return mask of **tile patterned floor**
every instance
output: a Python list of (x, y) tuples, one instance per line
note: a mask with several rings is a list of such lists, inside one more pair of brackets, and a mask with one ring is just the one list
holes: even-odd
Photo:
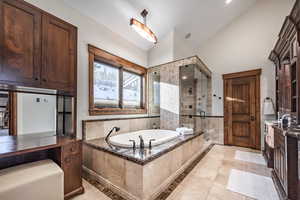
[[(195, 167), (176, 188), (166, 200), (253, 200), (253, 198), (237, 193), (231, 191), (227, 189), (227, 184), (229, 179), (230, 173), (232, 169), (253, 173), (262, 176), (270, 177), (271, 175), (270, 170), (264, 165), (258, 164), (254, 162), (248, 162), (234, 159), (237, 151), (260, 153), (257, 151), (243, 148), (215, 145), (210, 151)], [(102, 193), (96, 188), (85, 181), (84, 182), (84, 186), (86, 190), (85, 194), (74, 198), (73, 200), (109, 200), (109, 198)]]

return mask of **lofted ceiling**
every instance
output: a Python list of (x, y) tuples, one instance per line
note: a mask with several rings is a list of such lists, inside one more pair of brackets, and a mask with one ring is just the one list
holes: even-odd
[(215, 34), (232, 21), (253, 6), (257, 0), (234, 0), (228, 5), (224, 2), (227, 0), (140, 0), (64, 0), (68, 5), (78, 10), (83, 14), (90, 17), (99, 23), (104, 25), (114, 32), (119, 34), (142, 49), (147, 50), (153, 47), (153, 45), (139, 36), (129, 25), (129, 20), (133, 17), (141, 21), (142, 21), (140, 13), (145, 7), (149, 12), (147, 20), (148, 25), (158, 37), (158, 43), (166, 35), (175, 28), (183, 34), (191, 33), (191, 37), (190, 39), (195, 46), (198, 46)]

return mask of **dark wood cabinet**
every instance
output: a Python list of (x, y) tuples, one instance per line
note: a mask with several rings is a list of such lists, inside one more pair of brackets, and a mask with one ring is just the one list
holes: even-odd
[(300, 192), (298, 188), (300, 187), (299, 173), (298, 170), (299, 166), (299, 162), (298, 155), (299, 157), (298, 148), (298, 140), (297, 136), (289, 132), (289, 130), (280, 128), (276, 126), (273, 127), (275, 128), (274, 135), (274, 169), (272, 172), (272, 177), (275, 183), (276, 188), (281, 198), (281, 199), (300, 200)]
[(290, 15), (286, 18), (284, 23), (281, 29), (279, 34), (279, 38), (269, 58), (275, 63), (276, 67), (276, 102), (277, 110), (281, 115), (286, 114), (291, 114), (292, 117), (298, 121), (300, 120), (300, 100), (299, 96), (300, 92), (300, 73), (299, 50), (299, 22), (296, 21), (300, 19), (299, 1), (297, 1)]
[(282, 131), (279, 129), (275, 129), (274, 132), (274, 170), (281, 184), (286, 191), (287, 187), (287, 179), (286, 172), (287, 168), (286, 163), (286, 155), (285, 157), (286, 149), (285, 138)]
[(77, 29), (76, 27), (21, 0), (0, 0), (0, 25), (1, 29), (0, 34), (0, 84), (8, 85), (34, 87), (58, 90), (62, 94), (68, 94), (75, 95), (77, 74)]
[(76, 53), (77, 46), (76, 39), (77, 37), (76, 32), (76, 28), (57, 18), (44, 14), (43, 17), (43, 52), (42, 59), (43, 63), (42, 72), (42, 83), (43, 87), (54, 89), (58, 89), (64, 91), (74, 91), (74, 86), (76, 74)]
[(65, 197), (68, 198), (73, 196), (78, 193), (82, 193), (83, 190), (82, 185), (82, 167), (81, 169), (82, 163), (82, 141), (78, 141), (62, 147), (62, 159), (61, 166), (64, 172), (64, 181)]
[[(280, 31), (278, 40), (269, 58), (276, 64), (276, 100), (277, 110), (281, 116), (285, 114), (290, 114), (292, 118), (292, 125), (300, 125), (300, 50), (299, 45), (300, 37), (300, 1), (297, 0), (289, 16), (287, 16), (283, 25)], [(276, 187), (282, 199), (299, 200), (300, 198), (299, 169), (299, 160), (298, 149), (299, 131), (294, 132), (289, 129), (284, 129), (274, 126), (274, 169), (272, 172), (273, 179)]]
[(16, 0), (0, 0), (0, 28), (1, 26), (0, 35), (0, 82), (15, 85), (34, 86), (39, 85), (40, 77), (41, 55), (41, 30), (42, 15), (40, 11), (29, 6), (28, 5)]

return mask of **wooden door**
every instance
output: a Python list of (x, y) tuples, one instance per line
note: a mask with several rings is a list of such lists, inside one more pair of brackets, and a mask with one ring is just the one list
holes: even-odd
[(238, 146), (251, 148), (260, 149), (260, 134), (260, 85), (259, 76), (262, 70), (256, 70), (250, 71), (224, 75), (224, 110), (225, 144)]
[(30, 86), (34, 86), (39, 83), (40, 72), (41, 50), (41, 13), (28, 5), (16, 0), (0, 0), (0, 80), (7, 84)]
[(43, 62), (42, 73), (42, 83), (43, 87), (61, 90), (64, 91), (74, 91), (75, 80), (76, 76), (76, 67), (77, 63), (76, 59), (77, 39), (77, 29), (73, 26), (55, 17), (48, 15), (43, 15), (43, 54), (42, 58)]

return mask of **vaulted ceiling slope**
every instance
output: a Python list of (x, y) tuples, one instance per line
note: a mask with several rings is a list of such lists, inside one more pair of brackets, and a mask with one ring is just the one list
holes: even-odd
[(133, 17), (142, 21), (140, 13), (145, 7), (150, 12), (147, 19), (148, 25), (156, 34), (159, 40), (169, 33), (174, 28), (184, 33), (190, 33), (193, 35), (190, 39), (195, 45), (199, 45), (208, 39), (248, 9), (255, 4), (256, 0), (233, 0), (229, 5), (225, 4), (226, 0), (141, 0), (64, 0), (68, 5), (78, 10), (83, 14), (90, 17), (99, 23), (104, 25), (114, 32), (119, 34), (142, 49), (146, 50), (150, 49), (153, 45), (139, 36), (129, 25), (129, 20)]

